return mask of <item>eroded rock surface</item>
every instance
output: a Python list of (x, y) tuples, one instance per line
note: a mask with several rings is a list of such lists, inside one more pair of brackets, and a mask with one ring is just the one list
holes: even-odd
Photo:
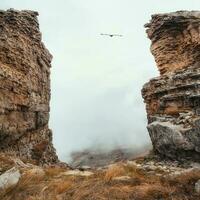
[(147, 33), (152, 42), (151, 51), (155, 58), (156, 63), (160, 72), (160, 76), (152, 79), (143, 86), (142, 93), (143, 97), (146, 104), (146, 108), (148, 117), (148, 129), (153, 145), (155, 151), (160, 154), (175, 159), (189, 158), (188, 159), (200, 160), (200, 32), (200, 12), (194, 11), (189, 12), (185, 11), (181, 11), (173, 13), (153, 15), (150, 23), (146, 25), (147, 29)]
[(58, 161), (55, 151), (52, 144), (52, 131), (48, 128), (49, 114), (50, 88), (50, 71), (52, 56), (41, 41), (41, 35), (37, 18), (38, 13), (33, 11), (17, 11), (12, 9), (5, 11), (0, 11), (0, 152), (13, 151), (18, 155), (30, 159), (36, 160), (40, 163), (53, 163)]

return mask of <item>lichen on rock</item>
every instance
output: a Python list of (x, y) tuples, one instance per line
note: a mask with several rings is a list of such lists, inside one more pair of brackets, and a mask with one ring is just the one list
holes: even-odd
[(160, 72), (160, 76), (152, 79), (143, 86), (142, 93), (146, 107), (148, 119), (148, 129), (153, 145), (155, 152), (173, 159), (189, 159), (200, 160), (200, 12), (196, 11), (177, 11), (179, 12), (153, 15), (150, 23), (146, 24), (148, 37), (152, 40), (151, 51), (155, 59), (158, 68)]
[(58, 161), (52, 142), (52, 131), (48, 128), (49, 114), (50, 88), (50, 71), (52, 56), (41, 41), (41, 34), (39, 30), (39, 24), (37, 18), (38, 13), (33, 11), (19, 11), (11, 9), (6, 11), (0, 11), (0, 152), (13, 151), (18, 155), (29, 159), (33, 159), (40, 163), (53, 163)]

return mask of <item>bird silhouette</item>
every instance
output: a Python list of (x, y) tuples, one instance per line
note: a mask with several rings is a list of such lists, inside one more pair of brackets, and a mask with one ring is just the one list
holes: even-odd
[(114, 37), (115, 36), (122, 37), (124, 35), (116, 34), (105, 34), (101, 33), (100, 35), (105, 36)]

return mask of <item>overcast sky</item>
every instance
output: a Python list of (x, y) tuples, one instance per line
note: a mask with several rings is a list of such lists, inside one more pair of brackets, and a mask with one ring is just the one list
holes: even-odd
[[(0, 5), (1, 9), (6, 9), (10, 8), (35, 10), (39, 12), (39, 21), (44, 43), (53, 55), (53, 60), (51, 74), (52, 97), (51, 98), (51, 113), (50, 126), (53, 130), (54, 144), (61, 159), (66, 160), (71, 151), (78, 150), (92, 146), (99, 147), (131, 146), (134, 147), (141, 146), (150, 142), (146, 127), (146, 117), (145, 108), (141, 95), (141, 89), (144, 83), (150, 79), (158, 75), (154, 60), (149, 50), (150, 42), (146, 37), (145, 30), (143, 25), (149, 21), (151, 14), (158, 13), (169, 12), (179, 10), (196, 10), (200, 9), (200, 0), (175, 0), (171, 1), (153, 0), (142, 0), (138, 1), (128, 0), (17, 0), (0, 0)], [(112, 33), (123, 34), (123, 37), (110, 38), (105, 36), (101, 36), (100, 33)]]

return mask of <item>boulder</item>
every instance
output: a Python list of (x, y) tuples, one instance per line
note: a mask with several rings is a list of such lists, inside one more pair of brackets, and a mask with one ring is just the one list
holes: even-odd
[(200, 180), (198, 180), (195, 184), (195, 192), (199, 194), (200, 194)]
[(18, 182), (21, 176), (20, 171), (16, 168), (14, 167), (4, 173), (0, 176), (0, 189), (6, 189), (16, 185)]

